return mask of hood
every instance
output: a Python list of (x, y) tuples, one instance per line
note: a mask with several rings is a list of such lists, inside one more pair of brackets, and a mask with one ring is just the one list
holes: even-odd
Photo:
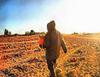
[(52, 21), (47, 24), (47, 28), (48, 32), (51, 32), (55, 30), (55, 21)]

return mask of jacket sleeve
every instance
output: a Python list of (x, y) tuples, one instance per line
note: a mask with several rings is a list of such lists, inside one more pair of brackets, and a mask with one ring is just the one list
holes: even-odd
[(64, 52), (65, 54), (67, 52), (67, 48), (63, 37), (61, 35), (61, 45)]
[(46, 36), (45, 34), (43, 46), (42, 48), (46, 48)]

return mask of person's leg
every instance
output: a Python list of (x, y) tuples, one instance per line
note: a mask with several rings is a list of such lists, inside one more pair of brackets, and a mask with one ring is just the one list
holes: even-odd
[(53, 60), (54, 68), (58, 67), (57, 66), (56, 61), (56, 59)]
[(55, 75), (53, 65), (53, 61), (49, 60), (47, 60), (48, 69), (49, 69), (51, 75), (49, 76), (51, 77), (55, 77)]

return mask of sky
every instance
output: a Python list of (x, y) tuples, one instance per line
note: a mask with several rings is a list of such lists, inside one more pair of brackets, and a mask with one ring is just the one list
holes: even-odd
[(32, 29), (37, 32), (46, 32), (47, 30), (46, 26), (48, 25), (46, 24), (52, 20), (55, 20), (56, 24), (56, 27), (60, 32), (68, 34), (71, 33), (76, 32), (80, 33), (81, 32), (90, 32), (88, 33), (100, 32), (100, 0), (0, 0), (0, 34), (3, 34), (3, 32), (5, 28), (12, 32), (13, 33), (18, 33), (22, 34), (26, 32), (26, 31), (30, 31)]

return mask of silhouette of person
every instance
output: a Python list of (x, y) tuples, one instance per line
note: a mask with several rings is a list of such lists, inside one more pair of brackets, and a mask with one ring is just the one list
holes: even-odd
[(44, 38), (44, 41), (43, 48), (46, 48), (46, 57), (48, 68), (50, 72), (50, 77), (55, 77), (54, 68), (55, 66), (56, 68), (56, 61), (60, 54), (60, 48), (61, 46), (64, 51), (65, 54), (67, 51), (67, 49), (63, 38), (60, 32), (56, 30), (55, 26), (56, 26), (54, 19), (53, 21), (51, 21), (47, 24), (47, 28), (48, 32), (46, 34)]

